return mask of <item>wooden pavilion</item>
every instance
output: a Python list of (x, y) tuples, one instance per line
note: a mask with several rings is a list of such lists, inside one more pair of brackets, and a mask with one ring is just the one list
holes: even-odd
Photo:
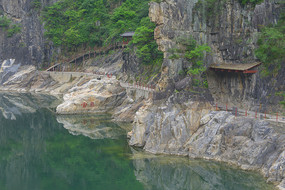
[(258, 62), (255, 62), (257, 63), (240, 64), (214, 64), (210, 65), (210, 69), (215, 71), (226, 72), (243, 73), (252, 74), (257, 72), (256, 68), (262, 63)]
[(127, 45), (132, 39), (132, 37), (133, 37), (135, 32), (126, 32), (122, 34), (119, 36), (123, 37), (123, 45)]

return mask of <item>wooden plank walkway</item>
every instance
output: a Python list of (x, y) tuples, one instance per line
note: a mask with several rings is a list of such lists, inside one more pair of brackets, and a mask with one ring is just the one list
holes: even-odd
[(119, 44), (113, 44), (106, 47), (94, 48), (94, 52), (93, 50), (92, 52), (90, 48), (89, 51), (87, 51), (72, 58), (64, 62), (60, 63), (58, 63), (46, 69), (46, 71), (55, 71), (55, 69), (61, 65), (65, 64), (69, 64), (74, 62), (75, 64), (77, 61), (82, 59), (84, 63), (85, 58), (86, 56), (86, 60), (91, 58), (93, 54), (93, 58), (95, 58), (97, 54), (101, 54), (100, 55), (105, 52), (115, 49), (120, 49), (126, 47), (121, 43), (117, 43)]

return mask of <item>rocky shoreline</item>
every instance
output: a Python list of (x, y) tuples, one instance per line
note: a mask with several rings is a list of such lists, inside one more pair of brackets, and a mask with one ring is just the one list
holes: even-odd
[(280, 189), (285, 189), (285, 134), (282, 129), (285, 126), (279, 126), (260, 120), (254, 120), (249, 118), (241, 117), (235, 118), (230, 112), (215, 111), (209, 102), (185, 98), (180, 94), (174, 94), (166, 100), (157, 101), (151, 100), (136, 99), (134, 93), (127, 92), (125, 88), (121, 87), (117, 79), (113, 78), (103, 78), (99, 79), (91, 76), (74, 76), (63, 82), (57, 81), (55, 76), (51, 77), (49, 74), (38, 71), (31, 66), (28, 67), (22, 67), (19, 71), (12, 74), (8, 77), (2, 76), (1, 91), (32, 92), (63, 96), (63, 103), (57, 107), (57, 114), (78, 114), (104, 112), (111, 113), (116, 121), (124, 121), (133, 122), (133, 130), (127, 134), (130, 138), (129, 145), (140, 147), (146, 151), (156, 154), (164, 154), (181, 155), (196, 158), (211, 159), (237, 165), (243, 169), (250, 170), (258, 170), (266, 177), (268, 182), (274, 183)]
[(241, 116), (235, 117), (232, 113), (224, 111), (213, 111), (207, 103), (198, 103), (190, 100), (183, 103), (184, 104), (177, 103), (177, 97), (171, 96), (166, 102), (159, 105), (148, 105), (140, 109), (136, 114), (132, 132), (129, 133), (130, 141), (130, 145), (140, 147), (151, 153), (158, 154), (166, 154), (187, 156), (191, 158), (199, 158), (225, 162), (231, 164), (236, 165), (245, 170), (257, 170), (266, 177), (268, 182), (274, 183), (280, 189), (284, 189), (285, 185), (284, 175), (285, 157), (285, 131), (284, 133), (285, 125), (279, 124), (272, 124), (263, 120), (257, 120)]

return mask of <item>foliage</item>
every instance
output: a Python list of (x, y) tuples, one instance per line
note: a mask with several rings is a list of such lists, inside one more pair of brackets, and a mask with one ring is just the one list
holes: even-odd
[(209, 46), (205, 45), (199, 45), (195, 47), (196, 48), (192, 50), (188, 50), (185, 54), (185, 57), (192, 65), (188, 71), (188, 74), (193, 75), (199, 75), (205, 71), (206, 69), (206, 68), (203, 63), (204, 53), (205, 52), (210, 52), (211, 50), (211, 48)]
[(135, 31), (139, 26), (141, 19), (148, 16), (148, 4), (149, 0), (126, 0), (120, 7), (112, 8), (121, 1), (117, 0), (80, 0), (76, 1), (70, 0), (62, 0), (44, 9), (42, 13), (42, 19), (45, 23), (46, 35), (57, 46), (67, 46), (72, 47), (84, 44), (100, 46), (120, 40), (119, 38), (121, 34), (127, 31)]
[(242, 5), (252, 4), (254, 6), (263, 2), (265, 0), (239, 0)]
[(264, 68), (262, 72), (265, 76), (266, 75), (277, 73), (281, 66), (281, 63), (284, 62), (285, 58), (285, 14), (283, 14), (280, 19), (277, 25), (270, 27), (264, 27), (260, 33), (257, 44), (258, 44), (258, 48), (255, 50), (255, 54), (258, 59), (263, 63)]
[(175, 59), (179, 59), (180, 57), (178, 54), (174, 53), (170, 56), (169, 55), (169, 59), (174, 60)]
[(7, 35), (8, 37), (12, 37), (13, 35), (21, 32), (21, 28), (20, 25), (16, 24), (12, 24), (12, 20), (8, 18), (5, 16), (1, 16), (0, 19), (0, 27), (5, 29), (7, 31)]
[(132, 43), (133, 44), (137, 47), (136, 52), (137, 55), (140, 60), (145, 64), (153, 64), (158, 61), (162, 61), (163, 57), (163, 56), (162, 52), (158, 50), (158, 47), (154, 39), (154, 32), (155, 24), (150, 22), (149, 18), (145, 16), (145, 18), (141, 20), (141, 27), (136, 28), (135, 34), (133, 38)]
[[(169, 56), (169, 59), (173, 59), (184, 58), (190, 63), (190, 65), (187, 70), (187, 74), (191, 76), (192, 76), (192, 80), (193, 86), (200, 87), (208, 88), (208, 83), (203, 73), (206, 71), (206, 67), (204, 65), (203, 60), (206, 52), (211, 52), (211, 48), (207, 45), (198, 45), (197, 41), (192, 37), (194, 36), (191, 36), (187, 37), (181, 37), (176, 39), (176, 43), (181, 47), (179, 48), (174, 48), (169, 50), (169, 54), (170, 53), (173, 55)], [(181, 70), (178, 74), (183, 73)]]
[(283, 105), (284, 109), (285, 107), (285, 101), (281, 101), (280, 104)]
[(281, 96), (283, 99), (283, 101), (280, 101), (280, 104), (284, 106), (285, 109), (285, 91), (281, 91), (283, 92), (276, 92), (275, 95), (277, 96)]
[(11, 20), (9, 19), (5, 16), (1, 16), (0, 19), (0, 27), (9, 27), (11, 23)]
[[(182, 49), (176, 48), (170, 50), (169, 52), (173, 54), (168, 58), (172, 59), (176, 59), (182, 57), (186, 58), (186, 59), (191, 65), (187, 73), (190, 75), (201, 75), (206, 69), (206, 67), (204, 67), (203, 60), (205, 52), (211, 52), (211, 48), (207, 45), (198, 45), (196, 41), (192, 36), (185, 38), (180, 38), (176, 39), (177, 44), (184, 46), (185, 48), (184, 53)], [(177, 53), (183, 54), (180, 56)]]
[(18, 25), (14, 24), (12, 25), (11, 25), (7, 31), (8, 32), (7, 36), (10, 37), (11, 37), (16, 34), (21, 32), (21, 27)]
[(37, 10), (41, 8), (42, 5), (41, 0), (34, 0), (31, 2), (31, 6), (32, 8)]

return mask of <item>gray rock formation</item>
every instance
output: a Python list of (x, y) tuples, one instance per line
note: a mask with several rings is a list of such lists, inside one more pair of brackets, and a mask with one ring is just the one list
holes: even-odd
[(166, 103), (150, 105), (140, 108), (136, 115), (133, 130), (128, 134), (131, 138), (129, 142), (132, 145), (141, 147), (148, 152), (179, 155), (187, 155), (193, 158), (201, 158), (219, 160), (238, 165), (244, 169), (252, 169), (259, 170), (269, 181), (274, 182), (285, 188), (284, 184), (285, 148), (285, 134), (284, 132), (285, 126), (279, 126), (275, 123), (271, 124), (267, 122), (244, 117), (236, 117), (228, 112), (222, 112), (210, 111), (210, 105), (206, 103), (187, 101), (179, 104), (170, 98)]
[(192, 0), (166, 0), (160, 3), (151, 2), (150, 9), (149, 15), (152, 21), (156, 23), (155, 36), (160, 49), (164, 52), (166, 58), (169, 56), (168, 50), (177, 46), (177, 41), (179, 38), (186, 39), (192, 34), (200, 44), (208, 43), (211, 47), (213, 52), (211, 56), (207, 57), (207, 63), (241, 62), (254, 60), (253, 50), (256, 40), (256, 34), (261, 26), (277, 23), (280, 14), (284, 7), (285, 6), (274, 0), (266, 0), (262, 3), (253, 7), (252, 5), (242, 6), (239, 1), (215, 1), (215, 3), (210, 4), (204, 1)]
[(143, 105), (142, 98), (135, 98), (140, 97), (140, 93), (136, 93), (135, 90), (128, 90), (120, 85), (120, 83), (114, 76), (110, 77), (81, 72), (38, 72), (34, 66), (23, 66), (21, 67), (17, 66), (7, 69), (0, 73), (0, 91), (32, 92), (34, 93), (49, 94), (63, 98), (64, 101), (57, 107), (57, 113), (62, 114), (74, 114), (91, 113), (106, 112), (113, 113), (117, 121), (121, 121), (132, 122), (134, 117), (134, 113)]
[(90, 79), (92, 80), (86, 81), (82, 84), (79, 83), (69, 90), (67, 92), (63, 97), (64, 101), (62, 104), (57, 107), (57, 113), (64, 114), (84, 113), (93, 112), (109, 112), (116, 107), (120, 106), (126, 98), (126, 93), (125, 89), (121, 87), (119, 82), (115, 79), (104, 79), (100, 80), (94, 79)]
[[(159, 49), (163, 51), (165, 59), (163, 65), (163, 72), (159, 85), (166, 88), (168, 84), (172, 82), (182, 69), (186, 69), (191, 65), (184, 60), (180, 59), (171, 60), (167, 58), (172, 54), (169, 51), (174, 48), (181, 48), (178, 41), (185, 40), (191, 36), (193, 36), (199, 44), (206, 44), (211, 47), (212, 52), (206, 55), (204, 62), (207, 67), (213, 63), (248, 63), (257, 61), (254, 55), (254, 49), (256, 46), (257, 36), (261, 26), (265, 26), (269, 24), (276, 24), (281, 13), (285, 10), (283, 4), (275, 0), (266, 0), (260, 4), (255, 6), (249, 4), (244, 7), (239, 1), (221, 0), (217, 1), (189, 0), (166, 0), (159, 3), (151, 2), (149, 15), (152, 21), (157, 24), (155, 31), (155, 38), (159, 46)], [(209, 84), (209, 89), (216, 102), (243, 107), (248, 106), (247, 109), (256, 110), (261, 103), (262, 105), (262, 110), (281, 110), (279, 103), (284, 97), (274, 95), (278, 92), (285, 91), (285, 83), (284, 79), (285, 67), (283, 63), (278, 74), (274, 77), (262, 77), (258, 74), (245, 74), (214, 72), (208, 72), (207, 77)]]
[(0, 50), (0, 61), (13, 58), (15, 59), (17, 64), (26, 64), (38, 66), (42, 64), (44, 59), (48, 60), (51, 56), (53, 49), (49, 44), (45, 44), (45, 40), (43, 34), (43, 25), (40, 20), (40, 16), (39, 12), (45, 5), (58, 1), (56, 0), (39, 0), (39, 7), (34, 7), (34, 0), (21, 0), (17, 1), (11, 0), (0, 0), (0, 9), (1, 15), (4, 15), (13, 21), (14, 24), (18, 24), (21, 28), (21, 32), (16, 34), (11, 37), (8, 37), (7, 34), (3, 28), (0, 29), (0, 41), (1, 45)]

